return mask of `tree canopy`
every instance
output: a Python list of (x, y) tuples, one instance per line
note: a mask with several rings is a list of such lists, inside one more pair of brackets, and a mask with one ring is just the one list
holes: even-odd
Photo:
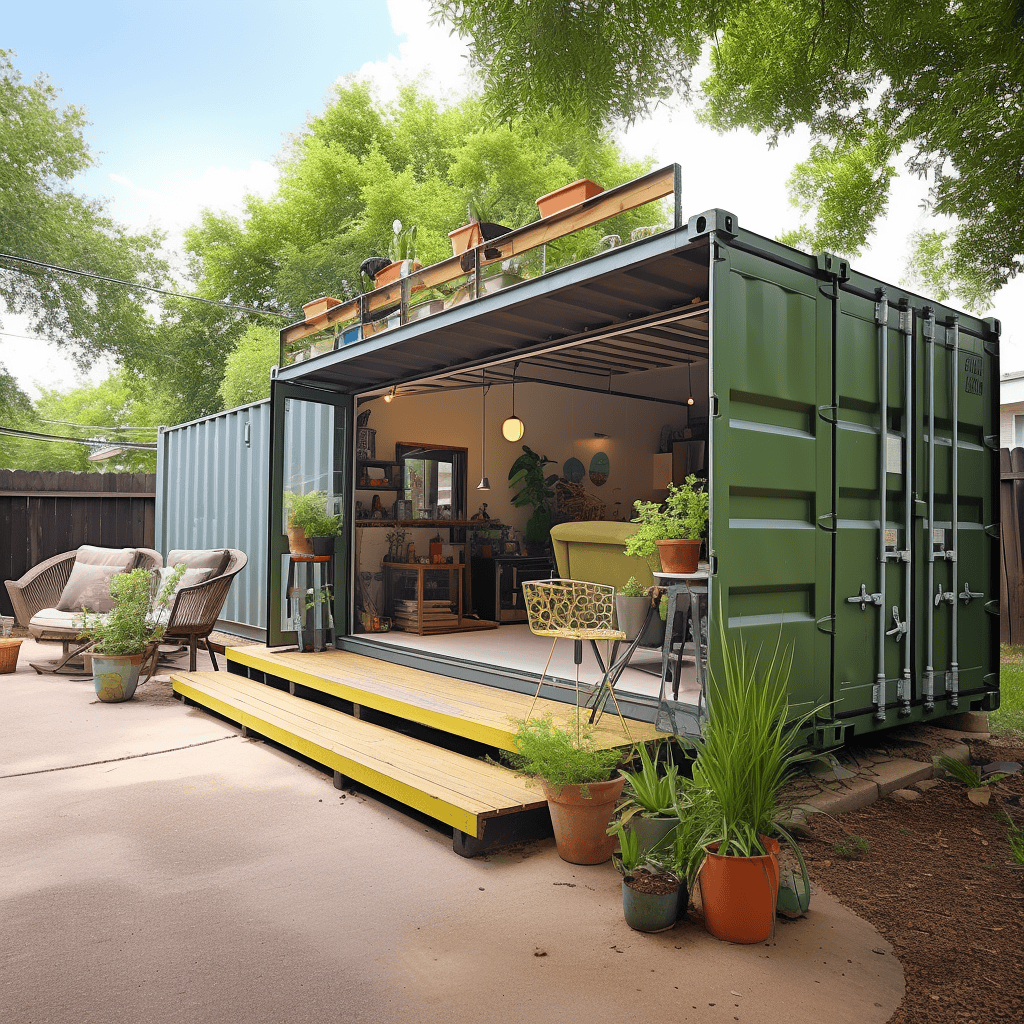
[[(12, 62), (13, 52), (0, 50), (0, 221), (0, 298), (9, 312), (28, 316), (32, 330), (62, 347), (84, 369), (104, 352), (120, 358), (142, 345), (154, 326), (142, 294), (101, 278), (113, 278), (151, 285), (163, 283), (167, 266), (159, 256), (160, 234), (132, 234), (106, 214), (104, 203), (77, 195), (69, 186), (75, 176), (94, 162), (83, 137), (85, 113), (77, 106), (58, 107), (58, 92), (44, 75), (26, 85)], [(83, 276), (53, 272), (52, 264), (97, 276)]]
[(802, 125), (809, 127), (813, 144), (808, 159), (794, 169), (792, 196), (809, 221), (785, 240), (856, 256), (887, 207), (891, 181), (899, 163), (930, 181), (930, 211), (952, 219), (950, 228), (921, 236), (915, 255), (916, 266), (936, 289), (953, 290), (975, 307), (1021, 270), (1024, 228), (1024, 1), (882, 0), (615, 0), (432, 0), (435, 13), (469, 41), (472, 62), (483, 78), (491, 106), (506, 120), (560, 109), (593, 126), (642, 117), (675, 93), (690, 99), (701, 52), (709, 53), (711, 74), (701, 85), (701, 116), (722, 131), (742, 126), (764, 134), (770, 144)]

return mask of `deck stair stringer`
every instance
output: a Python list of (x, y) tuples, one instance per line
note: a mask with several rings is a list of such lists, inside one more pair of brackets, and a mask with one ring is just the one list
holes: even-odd
[(524, 838), (546, 818), (546, 804), (540, 789), (500, 765), (466, 756), (315, 703), (263, 683), (225, 672), (171, 673), (173, 691), (183, 699), (202, 706), (238, 724), (246, 732), (253, 732), (332, 770), (338, 787), (347, 778), (446, 824), (454, 829), (453, 846), (461, 855), (471, 855), (498, 843)]

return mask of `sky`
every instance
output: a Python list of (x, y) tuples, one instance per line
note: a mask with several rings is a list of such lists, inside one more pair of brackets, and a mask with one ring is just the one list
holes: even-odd
[[(445, 26), (431, 26), (427, 0), (154, 0), (74, 2), (51, 0), (44, 4), (7, 4), (0, 24), (0, 48), (15, 50), (14, 63), (26, 81), (43, 71), (62, 92), (61, 103), (85, 107), (90, 124), (84, 135), (98, 164), (72, 183), (78, 192), (108, 201), (108, 213), (135, 229), (157, 226), (167, 232), (172, 265), (180, 265), (180, 233), (206, 209), (239, 214), (244, 194), (272, 195), (277, 178), (274, 162), (289, 138), (323, 110), (333, 83), (351, 73), (373, 81), (384, 98), (395, 94), (399, 81), (415, 80), (440, 97), (455, 98), (473, 87), (460, 44)], [(656, 166), (677, 162), (684, 166), (683, 217), (717, 206), (734, 212), (743, 226), (769, 237), (798, 225), (798, 213), (788, 202), (785, 183), (794, 164), (807, 155), (807, 138), (800, 133), (769, 152), (765, 141), (743, 130), (722, 136), (697, 123), (688, 109), (679, 105), (619, 133), (619, 142), (630, 157), (652, 156)], [(902, 280), (909, 234), (927, 223), (919, 209), (928, 184), (902, 174), (896, 181), (889, 210), (866, 253), (850, 262), (856, 269), (894, 284)], [(82, 382), (65, 352), (15, 336), (29, 333), (23, 320), (0, 312), (0, 359), (30, 395), (38, 397), (38, 386), (67, 390)], [(1024, 280), (1004, 288), (987, 314), (1003, 319), (1002, 372), (1024, 369)], [(90, 379), (101, 380), (110, 368), (100, 365)]]

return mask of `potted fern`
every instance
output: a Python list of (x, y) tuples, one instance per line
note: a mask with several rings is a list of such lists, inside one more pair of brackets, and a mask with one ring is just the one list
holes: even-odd
[(663, 571), (671, 573), (693, 573), (697, 569), (702, 536), (707, 526), (709, 514), (709, 494), (691, 473), (681, 485), (669, 482), (668, 495), (663, 503), (636, 501), (633, 506), (637, 514), (630, 522), (638, 524), (638, 530), (626, 541), (625, 550), (627, 555), (651, 559), (656, 555), (660, 556)]
[(608, 833), (608, 825), (625, 782), (622, 777), (612, 778), (612, 772), (621, 760), (621, 752), (615, 749), (596, 749), (591, 731), (576, 708), (576, 723), (557, 724), (550, 714), (538, 719), (518, 721), (513, 740), (515, 752), (507, 756), (510, 764), (522, 774), (539, 779), (547, 800), (559, 856), (568, 863), (595, 864), (606, 862), (611, 856), (616, 841)]
[(165, 570), (154, 579), (154, 573), (147, 569), (138, 569), (113, 575), (110, 582), (110, 592), (115, 604), (111, 612), (91, 617), (83, 608), (83, 623), (79, 639), (92, 642), (92, 665), (95, 693), (101, 702), (120, 702), (132, 699), (144, 667), (150, 675), (157, 659), (159, 643), (165, 627), (162, 617), (186, 571), (186, 565), (182, 563), (170, 570)]

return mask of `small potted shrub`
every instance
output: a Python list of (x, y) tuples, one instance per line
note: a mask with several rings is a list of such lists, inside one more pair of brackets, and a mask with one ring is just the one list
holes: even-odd
[(629, 827), (638, 839), (641, 850), (650, 850), (658, 846), (679, 823), (676, 811), (678, 790), (680, 783), (677, 767), (673, 764), (666, 765), (664, 773), (659, 773), (657, 763), (648, 753), (646, 745), (639, 744), (640, 771), (620, 770), (619, 774), (625, 781), (623, 797), (618, 808), (616, 825)]
[(661, 647), (664, 640), (665, 623), (661, 616), (662, 612), (662, 602), (657, 588), (646, 588), (632, 576), (616, 593), (616, 614), (618, 626), (626, 635), (626, 642), (631, 643), (644, 631), (639, 645), (646, 647)]
[(606, 862), (611, 856), (616, 841), (608, 833), (608, 825), (625, 782), (622, 777), (612, 778), (612, 772), (621, 760), (621, 752), (615, 749), (595, 749), (590, 729), (576, 708), (576, 723), (556, 724), (551, 715), (538, 719), (518, 722), (513, 742), (516, 751), (507, 758), (517, 772), (540, 779), (547, 800), (559, 856), (568, 863), (595, 864)]
[(111, 578), (110, 591), (115, 603), (113, 611), (92, 618), (83, 608), (83, 624), (79, 639), (93, 642), (91, 657), (95, 692), (101, 702), (118, 702), (130, 700), (134, 695), (143, 668), (148, 665), (150, 674), (157, 658), (159, 642), (165, 627), (160, 614), (167, 609), (186, 570), (186, 564), (182, 563), (160, 578), (164, 582), (155, 588), (153, 571), (141, 569), (118, 573)]
[(342, 527), (342, 516), (327, 514), (327, 494), (323, 491), (314, 491), (303, 494), (291, 492), (285, 494), (285, 507), (288, 513), (288, 531), (290, 551), (295, 554), (333, 555), (334, 539)]
[(665, 864), (651, 859), (651, 851), (645, 850), (634, 831), (624, 829), (618, 821), (611, 830), (618, 838), (620, 850), (613, 860), (623, 879), (622, 883), (623, 911), (626, 923), (634, 930), (649, 933), (663, 931), (674, 926), (678, 917), (682, 888), (681, 878)]
[[(467, 254), (460, 263), (464, 271), (469, 272), (473, 266), (472, 249), (486, 241), (490, 241), (508, 233), (512, 229), (495, 222), (495, 216), (483, 202), (472, 198), (467, 207), (468, 220), (467, 224), (448, 234), (453, 246), (453, 255)], [(500, 258), (501, 252), (496, 248), (487, 248), (482, 255), (482, 262)]]
[(709, 494), (691, 473), (682, 485), (669, 483), (667, 497), (663, 503), (636, 501), (633, 505), (637, 515), (630, 521), (639, 525), (638, 530), (627, 539), (625, 550), (627, 555), (651, 559), (657, 554), (660, 558), (663, 571), (671, 573), (693, 573), (697, 570), (702, 535), (706, 529), (709, 513)]
[(417, 226), (413, 225), (403, 229), (401, 222), (396, 219), (393, 224), (393, 238), (389, 247), (388, 256), (391, 262), (374, 272), (373, 281), (375, 288), (381, 288), (422, 268), (416, 260), (416, 242)]

